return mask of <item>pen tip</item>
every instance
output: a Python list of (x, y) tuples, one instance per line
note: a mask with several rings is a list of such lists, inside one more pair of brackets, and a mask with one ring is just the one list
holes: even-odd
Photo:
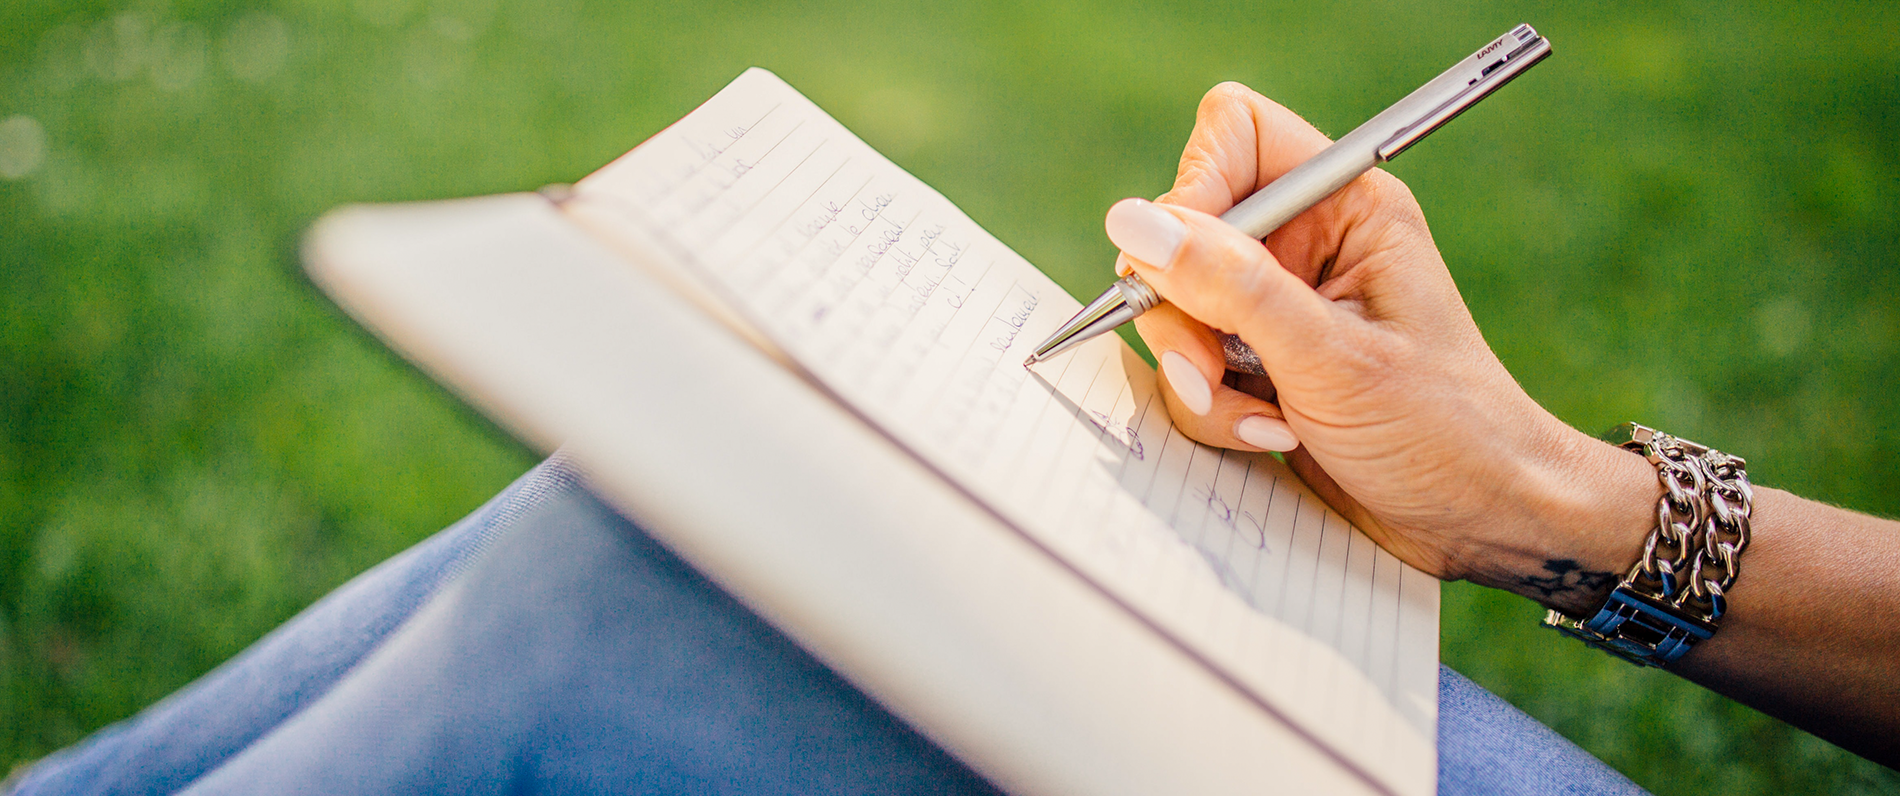
[(1036, 356), (1032, 355), (1025, 359), (1022, 366), (1027, 369), (1031, 366), (1039, 361), (1039, 360)]

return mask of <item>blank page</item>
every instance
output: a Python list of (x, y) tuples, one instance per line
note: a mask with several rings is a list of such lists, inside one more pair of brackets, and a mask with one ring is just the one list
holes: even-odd
[[(1176, 430), (1159, 398), (1154, 372), (1118, 336), (1106, 335), (1027, 372), (1021, 364), (1031, 348), (1081, 308), (1077, 301), (924, 183), (888, 161), (772, 73), (753, 68), (675, 125), (581, 182), (566, 207), (576, 219), (643, 263), (661, 269), (688, 295), (739, 326), (1038, 545), (1232, 684), (1237, 697), (1253, 701), (1397, 794), (1429, 794), (1435, 789), (1437, 581), (1394, 558), (1322, 503), (1273, 457), (1200, 446)], [(970, 589), (983, 589), (984, 572), (970, 572)]]

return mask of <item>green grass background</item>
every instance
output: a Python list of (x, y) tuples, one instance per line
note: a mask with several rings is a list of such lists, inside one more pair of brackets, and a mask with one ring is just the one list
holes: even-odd
[[(1100, 215), (1115, 199), (1165, 190), (1200, 94), (1221, 79), (1247, 82), (1337, 135), (1510, 25), (1528, 20), (1554, 39), (1557, 55), (1390, 167), (1414, 189), (1484, 333), (1528, 390), (1565, 420), (1590, 431), (1636, 418), (1749, 457), (1757, 480), (1878, 514), (1900, 513), (1900, 305), (1894, 265), (1900, 105), (1900, 13), (1893, 4), (988, 2), (955, 5), (454, 0), (66, 3), (16, 0), (0, 6), (0, 120), (0, 226), (0, 771), (70, 743), (184, 685), (343, 580), (451, 522), (533, 463), (533, 458), (371, 343), (296, 275), (296, 236), (321, 211), (345, 202), (415, 200), (517, 190), (578, 178), (675, 120), (751, 64), (773, 69), (1078, 294), (1093, 294), (1110, 276)], [(1533, 628), (1540, 611), (1521, 599), (1455, 583), (1445, 588), (1443, 657), (1658, 793), (1900, 792), (1900, 776), (1662, 673), (1638, 671)]]

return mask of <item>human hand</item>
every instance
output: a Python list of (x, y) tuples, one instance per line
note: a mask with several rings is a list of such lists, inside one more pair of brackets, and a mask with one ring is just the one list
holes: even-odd
[[(1136, 271), (1169, 302), (1137, 319), (1137, 327), (1161, 363), (1164, 399), (1178, 427), (1201, 443), (1243, 450), (1287, 450), (1286, 461), (1321, 497), (1399, 558), (1441, 578), (1465, 578), (1514, 590), (1554, 606), (1580, 612), (1602, 597), (1639, 551), (1659, 488), (1646, 462), (1567, 427), (1528, 397), (1489, 349), (1466, 308), (1407, 187), (1383, 170), (1369, 172), (1270, 235), (1262, 245), (1214, 217), (1331, 143), (1291, 111), (1236, 83), (1211, 90), (1202, 103), (1174, 188), (1153, 203), (1131, 198), (1115, 205), (1106, 217), (1109, 236), (1124, 252), (1117, 269)], [(1236, 333), (1259, 353), (1268, 378), (1227, 373), (1215, 329)]]
[[(1173, 189), (1153, 203), (1126, 199), (1108, 211), (1108, 235), (1124, 252), (1118, 267), (1136, 271), (1169, 302), (1139, 317), (1136, 325), (1162, 364), (1162, 393), (1177, 427), (1203, 443), (1242, 450), (1287, 449), (1286, 462), (1319, 495), (1390, 552), (1429, 573), (1509, 589), (1576, 616), (1590, 616), (1643, 550), (1662, 490), (1648, 462), (1571, 429), (1537, 405), (1512, 379), (1477, 330), (1407, 188), (1384, 171), (1369, 172), (1258, 243), (1214, 217), (1330, 143), (1287, 109), (1237, 84), (1224, 84), (1204, 99)], [(1671, 670), (1891, 766), (1900, 758), (1900, 689), (1893, 688), (1900, 622), (1900, 525), (1756, 487), (1746, 576), (1730, 592), (1721, 631), (1672, 666)], [(1228, 375), (1214, 329), (1236, 333), (1258, 352), (1269, 379)]]

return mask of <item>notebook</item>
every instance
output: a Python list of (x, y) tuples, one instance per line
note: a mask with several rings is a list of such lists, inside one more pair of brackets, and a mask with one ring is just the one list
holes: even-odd
[(335, 211), (313, 229), (305, 253), (311, 276), (368, 328), (511, 431), (543, 449), (566, 446), (609, 500), (839, 672), (998, 785), (1015, 792), (1259, 792), (1263, 790), (1429, 794), (1435, 790), (1437, 582), (1391, 556), (1321, 502), (1273, 456), (1212, 449), (1189, 440), (1171, 425), (1150, 366), (1112, 334), (1028, 370), (1022, 359), (1081, 304), (935, 191), (879, 154), (772, 73), (753, 68), (671, 127), (564, 191)]

